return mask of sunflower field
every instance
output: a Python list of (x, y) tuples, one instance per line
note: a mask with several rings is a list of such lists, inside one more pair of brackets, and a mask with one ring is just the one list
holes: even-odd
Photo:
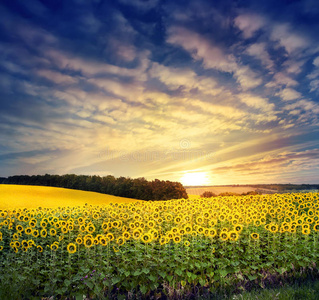
[(137, 201), (130, 203), (113, 203), (103, 206), (86, 205), (82, 206), (51, 208), (21, 208), (0, 210), (0, 299), (7, 299), (33, 299), (56, 297), (60, 299), (91, 299), (107, 297), (111, 299), (149, 297), (156, 299), (163, 295), (168, 298), (185, 298), (193, 291), (212, 291), (230, 288), (234, 290), (244, 289), (252, 285), (264, 286), (273, 281), (280, 280), (288, 281), (292, 278), (309, 275), (318, 276), (319, 250), (319, 193), (295, 193), (286, 194), (219, 197), (148, 202), (144, 201)]

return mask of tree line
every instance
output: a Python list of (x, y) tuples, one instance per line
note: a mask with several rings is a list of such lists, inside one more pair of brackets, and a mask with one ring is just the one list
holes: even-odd
[(94, 175), (93, 176), (85, 175), (65, 174), (67, 175), (54, 175), (47, 174), (43, 175), (17, 175), (6, 178), (0, 178), (0, 183), (5, 184), (34, 185), (58, 187), (96, 192), (118, 196), (143, 200), (163, 200), (188, 198), (187, 192), (181, 183), (177, 182), (165, 181), (156, 179), (152, 181), (148, 181), (144, 178), (133, 179), (124, 177), (119, 177), (117, 178), (111, 175), (102, 177)]

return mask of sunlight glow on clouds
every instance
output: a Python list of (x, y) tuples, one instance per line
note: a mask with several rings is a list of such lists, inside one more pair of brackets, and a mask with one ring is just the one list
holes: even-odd
[(185, 174), (205, 174), (205, 184), (219, 184), (289, 182), (315, 182), (319, 175), (318, 156), (319, 102), (319, 43), (317, 38), (319, 11), (309, 9), (309, 1), (294, 3), (281, 3), (270, 1), (263, 5), (246, 1), (236, 5), (231, 1), (177, 1), (166, 3), (160, 1), (122, 0), (98, 3), (72, 1), (55, 3), (30, 0), (27, 5), (17, 2), (0, 4), (0, 54), (2, 63), (0, 67), (0, 176), (19, 174), (57, 174), (72, 173), (155, 178), (180, 181)]

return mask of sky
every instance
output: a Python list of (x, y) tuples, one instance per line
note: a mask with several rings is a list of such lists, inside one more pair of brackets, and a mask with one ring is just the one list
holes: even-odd
[(61, 0), (2, 0), (0, 7), (0, 176), (48, 174), (76, 174), (155, 179), (179, 181), (186, 185), (197, 184), (209, 185), (267, 183), (319, 183), (319, 4), (317, 0), (245, 1), (213, 0), (115, 0), (111, 1)]

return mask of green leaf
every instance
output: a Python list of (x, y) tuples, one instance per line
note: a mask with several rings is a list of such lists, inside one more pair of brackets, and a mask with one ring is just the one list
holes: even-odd
[(279, 269), (279, 273), (282, 274), (286, 272), (287, 270), (287, 269), (282, 267), (282, 268)]
[(142, 271), (144, 274), (147, 274), (151, 271), (147, 268), (143, 268)]
[(175, 269), (175, 273), (180, 276), (183, 274), (182, 270), (180, 269)]
[(87, 281), (89, 282), (86, 282), (86, 285), (91, 289), (93, 289), (93, 283), (91, 281)]
[(126, 277), (130, 276), (130, 271), (125, 271), (124, 273)]
[(237, 278), (241, 280), (244, 280), (244, 276), (243, 278), (242, 274), (237, 274)]
[(171, 282), (173, 278), (173, 276), (172, 275), (168, 275), (166, 276), (169, 282)]
[(67, 279), (64, 280), (64, 285), (68, 287), (71, 283), (71, 281)]
[(113, 285), (114, 285), (121, 281), (121, 278), (119, 277), (113, 277), (112, 280), (111, 279)]
[(257, 275), (255, 274), (253, 275), (248, 275), (249, 280), (253, 281), (253, 280), (257, 279)]
[(149, 274), (149, 279), (153, 282), (155, 282), (157, 278), (157, 277), (151, 274), (150, 276)]
[(226, 270), (219, 270), (219, 272), (221, 276), (222, 277), (226, 277), (228, 273), (228, 271)]
[(197, 275), (192, 273), (191, 277), (193, 281), (194, 280), (197, 278)]
[(140, 270), (136, 270), (133, 274), (134, 276), (138, 276), (142, 273), (141, 272)]
[(147, 292), (147, 287), (143, 285), (140, 287), (140, 289), (143, 295), (144, 293), (144, 296)]
[(202, 278), (201, 279), (200, 277), (199, 282), (202, 287), (206, 284), (206, 280)]
[(236, 267), (237, 266), (241, 263), (238, 261), (232, 261), (231, 264)]
[(166, 272), (160, 270), (159, 272), (158, 270), (158, 274), (163, 278), (167, 277), (166, 276)]

